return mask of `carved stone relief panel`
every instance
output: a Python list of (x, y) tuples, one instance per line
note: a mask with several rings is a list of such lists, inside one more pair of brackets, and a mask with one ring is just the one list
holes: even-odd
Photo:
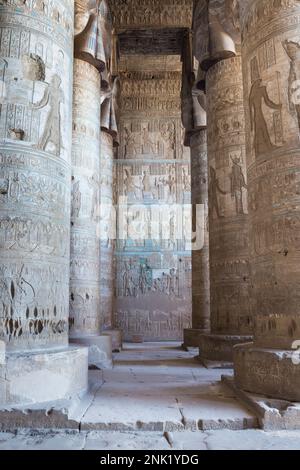
[(1, 257), (0, 280), (2, 293), (0, 311), (0, 339), (6, 341), (8, 350), (16, 351), (65, 346), (68, 342), (68, 299), (69, 265), (70, 215), (71, 104), (73, 24), (73, 4), (70, 0), (43, 2), (30, 0), (19, 2), (10, 0), (0, 5), (0, 156), (1, 163), (0, 178), (0, 198), (1, 202), (0, 221), (0, 253)]
[(146, 341), (165, 340), (177, 340), (182, 337), (183, 329), (191, 327), (191, 307), (190, 303), (191, 281), (191, 258), (185, 255), (181, 257), (173, 254), (165, 254), (161, 252), (157, 253), (138, 255), (117, 256), (117, 277), (116, 292), (117, 300), (115, 308), (115, 320), (117, 327), (123, 329), (125, 340), (130, 340), (134, 334), (141, 334)]
[(118, 189), (117, 200), (127, 201), (127, 209), (118, 220), (116, 252), (116, 299), (114, 309), (116, 325), (124, 329), (126, 339), (131, 339), (133, 334), (143, 334), (146, 340), (181, 340), (184, 328), (190, 326), (192, 297), (191, 292), (191, 174), (189, 149), (184, 147), (184, 134), (181, 122), (180, 105), (180, 94), (181, 82), (179, 73), (146, 72), (130, 72), (121, 75), (122, 99), (120, 130), (120, 146), (115, 164), (116, 184)]
[(192, 23), (192, 18), (193, 0), (178, 0), (175, 2), (172, 0), (166, 0), (162, 2), (159, 0), (125, 0), (121, 2), (118, 0), (111, 0), (111, 8), (114, 14), (114, 24), (116, 28), (121, 29), (148, 27), (154, 26), (155, 27), (190, 27)]

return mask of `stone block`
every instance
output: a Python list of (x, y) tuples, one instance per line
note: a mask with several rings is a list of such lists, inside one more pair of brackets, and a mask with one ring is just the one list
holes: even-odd
[(99, 369), (110, 369), (113, 367), (112, 356), (112, 340), (111, 336), (107, 335), (100, 335), (98, 336), (90, 336), (75, 338), (70, 339), (71, 343), (72, 343), (88, 347), (88, 361), (89, 367), (95, 367)]
[(268, 349), (259, 348), (252, 343), (251, 344), (239, 345), (234, 348), (234, 364), (236, 385), (240, 388), (246, 391), (268, 396), (275, 398), (297, 402), (300, 402), (300, 365), (296, 365), (294, 360), (295, 351)]
[(5, 364), (0, 364), (0, 407), (35, 404), (49, 402), (59, 400), (69, 400), (86, 392), (88, 387), (88, 348), (72, 347), (61, 350), (50, 350), (26, 353), (15, 353), (7, 354)]
[(233, 362), (233, 347), (238, 344), (246, 343), (252, 340), (252, 336), (242, 336), (220, 335), (213, 335), (205, 334), (200, 337), (199, 350), (201, 359), (212, 361), (225, 361), (231, 363)]

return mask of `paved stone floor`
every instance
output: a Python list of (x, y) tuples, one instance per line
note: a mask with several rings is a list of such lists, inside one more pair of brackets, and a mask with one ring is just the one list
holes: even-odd
[(195, 352), (183, 352), (178, 344), (156, 343), (137, 345), (126, 345), (123, 352), (115, 356), (115, 365), (113, 370), (91, 371), (91, 381), (95, 384), (87, 405), (80, 419), (80, 431), (68, 430), (36, 432), (25, 430), (15, 433), (0, 433), (0, 450), (20, 449), (115, 450), (155, 450), (264, 449), (300, 449), (300, 432), (290, 431), (272, 432), (268, 433), (255, 429), (256, 419), (238, 403), (225, 386), (219, 383), (220, 376), (225, 373), (230, 374), (231, 370), (206, 370), (194, 358)]

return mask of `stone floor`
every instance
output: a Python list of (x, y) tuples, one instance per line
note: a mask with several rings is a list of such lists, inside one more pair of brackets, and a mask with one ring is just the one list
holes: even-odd
[(300, 449), (300, 432), (286, 431), (268, 433), (255, 429), (257, 425), (256, 418), (238, 403), (229, 390), (219, 382), (222, 374), (232, 374), (231, 370), (207, 370), (194, 359), (195, 352), (183, 352), (177, 343), (152, 344), (126, 345), (123, 352), (115, 356), (115, 365), (113, 370), (91, 371), (91, 382), (93, 386), (79, 413), (77, 431), (72, 420), (72, 429), (56, 431), (41, 431), (23, 430), (16, 433), (0, 433), (0, 450), (15, 449), (39, 449), (130, 450), (134, 449), (147, 450), (165, 450), (254, 449)]
[[(125, 345), (124, 351), (120, 354), (115, 356), (115, 365), (113, 369), (101, 372), (103, 383), (96, 393), (91, 405), (84, 415), (81, 420), (81, 430), (88, 430), (137, 431), (141, 430), (166, 432), (171, 431), (218, 429), (222, 428), (235, 429), (253, 428), (257, 426), (255, 418), (237, 402), (230, 391), (220, 383), (221, 375), (233, 373), (229, 370), (208, 370), (203, 367), (194, 359), (195, 353), (182, 351), (178, 343), (146, 343), (141, 345)], [(100, 372), (94, 371), (93, 381)]]

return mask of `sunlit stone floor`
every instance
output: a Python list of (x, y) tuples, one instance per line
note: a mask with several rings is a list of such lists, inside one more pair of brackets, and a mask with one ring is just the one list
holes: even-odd
[(21, 449), (111, 450), (115, 449), (124, 450), (171, 450), (248, 449), (300, 449), (300, 432), (277, 432), (267, 433), (253, 428), (257, 426), (256, 419), (234, 398), (229, 390), (219, 382), (222, 374), (232, 374), (231, 370), (206, 370), (194, 358), (195, 352), (183, 352), (177, 343), (150, 343), (138, 345), (125, 345), (123, 352), (115, 356), (114, 370), (90, 371), (90, 378), (93, 385), (85, 404), (78, 412), (78, 429), (47, 431), (20, 430), (16, 433), (0, 433), (0, 450)]

